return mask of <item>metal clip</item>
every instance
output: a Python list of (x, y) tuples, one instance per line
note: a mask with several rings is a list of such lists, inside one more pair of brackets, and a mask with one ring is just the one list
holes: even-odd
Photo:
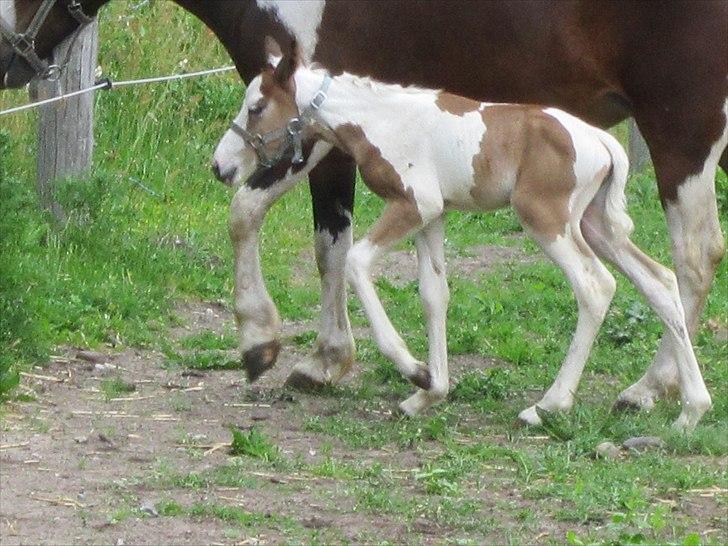
[(58, 65), (54, 64), (49, 66), (41, 77), (45, 80), (52, 82), (56, 82), (60, 79), (62, 72), (62, 68)]
[(317, 110), (321, 107), (323, 103), (327, 98), (327, 94), (323, 90), (319, 90), (315, 95), (311, 101), (310, 106), (313, 110)]

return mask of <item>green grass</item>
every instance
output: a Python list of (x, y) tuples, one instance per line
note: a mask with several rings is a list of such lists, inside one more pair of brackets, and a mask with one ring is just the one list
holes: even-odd
[[(145, 481), (150, 487), (201, 490), (213, 487), (236, 487), (252, 490), (268, 485), (250, 475), (250, 469), (284, 469), (325, 481), (318, 490), (323, 502), (344, 498), (373, 520), (384, 513), (412, 529), (423, 516), (446, 527), (447, 540), (463, 543), (502, 542), (527, 543), (539, 534), (541, 520), (558, 529), (554, 544), (695, 544), (695, 534), (715, 525), (663, 507), (695, 499), (694, 489), (728, 486), (725, 458), (728, 453), (728, 357), (725, 346), (705, 327), (698, 332), (694, 345), (715, 405), (691, 436), (678, 435), (668, 427), (680, 409), (674, 404), (659, 404), (651, 414), (612, 415), (608, 408), (620, 390), (638, 378), (650, 363), (662, 330), (653, 313), (623, 278), (590, 359), (573, 413), (551, 416), (542, 430), (513, 431), (517, 411), (530, 404), (555, 376), (575, 325), (575, 303), (562, 273), (551, 264), (509, 264), (470, 278), (451, 274), (448, 343), (450, 355), (472, 354), (497, 358), (508, 365), (486, 370), (463, 370), (446, 403), (417, 420), (382, 416), (412, 390), (369, 339), (358, 343), (357, 358), (363, 369), (358, 383), (324, 390), (317, 395), (329, 411), (311, 416), (301, 404), (301, 432), (335, 447), (311, 464), (275, 445), (264, 428), (232, 432), (235, 457), (204, 470), (183, 472), (161, 464)], [(169, 327), (177, 325), (173, 304), (180, 300), (231, 300), (232, 254), (226, 235), (230, 191), (213, 180), (208, 165), (214, 146), (239, 108), (244, 90), (234, 75), (120, 90), (96, 95), (96, 150), (93, 170), (88, 176), (60, 183), (57, 196), (71, 220), (58, 229), (38, 210), (34, 189), (34, 113), (3, 118), (0, 143), (0, 398), (13, 387), (20, 371), (45, 362), (58, 345), (94, 347), (113, 341), (117, 347), (147, 346), (164, 351), (168, 365), (210, 370), (238, 368), (227, 352), (237, 344), (233, 332), (194, 334), (175, 344), (167, 342)], [(230, 62), (223, 50), (199, 23), (168, 3), (151, 3), (134, 12), (121, 0), (103, 9), (101, 65), (111, 77), (133, 77), (178, 72), (180, 59), (188, 58), (190, 68), (220, 66)], [(309, 191), (301, 184), (272, 208), (261, 236), (263, 269), (269, 291), (284, 320), (314, 319), (319, 305), (318, 281), (300, 278), (301, 253), (313, 247)], [(466, 256), (475, 244), (512, 245), (537, 255), (534, 243), (512, 236), (521, 229), (510, 210), (489, 214), (450, 214), (446, 222), (448, 252)], [(635, 242), (663, 263), (670, 264), (670, 248), (653, 174), (634, 177), (628, 187), (628, 204), (636, 223)], [(377, 288), (393, 322), (416, 354), (424, 358), (427, 344), (416, 283), (399, 288), (382, 279)], [(242, 525), (267, 525), (258, 515), (210, 504), (181, 504), (171, 500), (157, 508), (167, 517), (214, 518)], [(620, 442), (637, 435), (658, 435), (666, 442), (665, 449), (617, 462), (593, 460), (593, 448), (602, 441)], [(722, 261), (703, 316), (725, 325), (728, 307), (728, 261)], [(359, 183), (356, 196), (355, 237), (363, 235), (381, 210), (381, 202)], [(409, 453), (417, 462), (366, 467), (356, 460), (375, 450)], [(717, 189), (723, 231), (728, 232), (728, 178), (720, 172)], [(352, 296), (348, 304), (354, 326), (367, 325), (360, 303)], [(125, 386), (111, 379), (100, 385), (106, 398), (123, 396)], [(308, 330), (292, 340), (302, 351), (311, 348), (316, 334)], [(0, 94), (0, 107), (25, 101), (23, 92)], [(325, 541), (297, 530), (291, 531), (292, 542)], [(379, 535), (361, 533), (360, 541), (383, 540)], [(173, 51), (176, 55), (150, 55), (151, 51)], [(189, 412), (189, 402), (179, 402), (179, 411)], [(719, 507), (728, 509), (725, 496), (718, 497)]]

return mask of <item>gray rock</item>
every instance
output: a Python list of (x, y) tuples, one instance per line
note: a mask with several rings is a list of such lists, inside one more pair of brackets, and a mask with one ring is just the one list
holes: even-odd
[(624, 448), (633, 451), (641, 452), (650, 449), (658, 449), (664, 447), (664, 442), (661, 438), (653, 436), (641, 436), (639, 437), (634, 437), (627, 440), (622, 444)]
[(611, 442), (603, 442), (596, 446), (595, 451), (597, 458), (608, 459), (617, 459), (621, 457), (622, 453), (619, 447)]
[(159, 514), (154, 505), (151, 501), (144, 501), (140, 507), (140, 511), (152, 517), (158, 517)]

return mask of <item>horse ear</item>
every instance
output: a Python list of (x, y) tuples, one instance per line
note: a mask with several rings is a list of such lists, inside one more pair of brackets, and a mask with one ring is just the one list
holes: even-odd
[(300, 63), (301, 53), (297, 42), (294, 38), (291, 45), (290, 53), (285, 54), (276, 67), (274, 73), (274, 77), (277, 83), (282, 87), (289, 89), (291, 88), (292, 80), (294, 74)]
[(281, 60), (283, 54), (279, 44), (273, 37), (269, 36), (265, 36), (264, 43), (264, 49), (266, 56), (267, 62), (270, 67), (275, 69)]

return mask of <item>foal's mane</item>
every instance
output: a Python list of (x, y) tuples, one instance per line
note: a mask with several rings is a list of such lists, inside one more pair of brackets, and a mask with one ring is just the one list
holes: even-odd
[[(336, 80), (353, 85), (355, 87), (367, 89), (371, 90), (374, 94), (399, 93), (412, 94), (437, 93), (441, 90), (434, 90), (413, 85), (405, 86), (398, 84), (382, 82), (367, 76), (360, 76), (346, 72), (335, 76)], [(313, 72), (322, 74), (326, 73), (325, 68), (319, 63), (315, 62), (310, 64), (308, 68)]]

